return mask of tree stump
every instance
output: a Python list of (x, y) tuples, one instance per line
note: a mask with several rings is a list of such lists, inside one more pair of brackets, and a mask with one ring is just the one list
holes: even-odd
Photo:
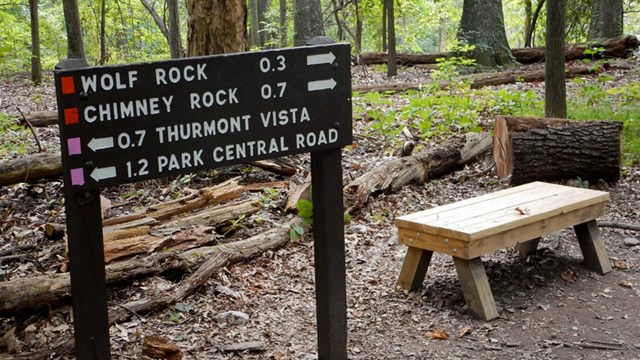
[(549, 181), (579, 177), (586, 180), (602, 179), (612, 183), (619, 179), (620, 173), (622, 123), (611, 121), (579, 121), (551, 118), (535, 118), (497, 117), (495, 125), (495, 132), (493, 144), (493, 151), (497, 173), (501, 177), (511, 176), (510, 183), (516, 185), (536, 181)]

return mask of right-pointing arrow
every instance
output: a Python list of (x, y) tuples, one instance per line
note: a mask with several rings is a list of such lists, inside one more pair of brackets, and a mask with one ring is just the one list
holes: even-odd
[(316, 91), (329, 89), (333, 89), (337, 84), (337, 83), (333, 78), (329, 78), (331, 79), (312, 81), (308, 82), (308, 91)]
[(99, 150), (111, 148), (114, 146), (114, 141), (113, 137), (106, 137), (102, 138), (92, 138), (87, 145), (90, 148), (95, 152)]
[(307, 55), (307, 65), (332, 64), (335, 59), (335, 55), (331, 52), (328, 53), (312, 55)]
[(94, 180), (99, 181), (110, 178), (116, 177), (117, 173), (115, 165), (110, 167), (98, 168), (96, 168), (92, 171), (90, 175)]

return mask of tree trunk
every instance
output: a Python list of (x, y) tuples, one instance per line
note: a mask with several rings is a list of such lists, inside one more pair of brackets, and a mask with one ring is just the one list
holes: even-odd
[(250, 31), (249, 42), (251, 46), (261, 47), (262, 45), (260, 41), (259, 31), (260, 29), (259, 15), (258, 4), (258, 0), (249, 0), (248, 3), (249, 4), (248, 9), (250, 16), (251, 21), (250, 22)]
[[(538, 0), (538, 3), (534, 12), (531, 20), (531, 24), (528, 30), (525, 34), (525, 41), (524, 46), (525, 48), (530, 47), (532, 46), (533, 40), (533, 34), (536, 28), (537, 21), (539, 17), (540, 12), (545, 2), (545, 0)], [(521, 62), (520, 60), (517, 61)]]
[(532, 5), (532, 0), (524, 0), (525, 17), (524, 18), (523, 41), (524, 46), (522, 47), (527, 47), (527, 37), (530, 32), (531, 32), (532, 24), (532, 14), (533, 16), (532, 10), (533, 12)]
[(470, 53), (472, 58), (481, 66), (492, 67), (500, 66), (505, 67), (511, 67), (516, 65), (516, 61), (511, 53), (506, 35), (504, 23), (502, 4), (502, 0), (464, 0), (463, 5), (463, 10), (458, 33), (458, 38), (460, 42), (465, 44), (474, 45), (475, 47)]
[(67, 55), (68, 59), (75, 59), (80, 61), (80, 63), (86, 64), (86, 56), (82, 36), (81, 24), (77, 0), (63, 0), (63, 6), (67, 36)]
[(168, 31), (169, 35), (169, 43), (171, 58), (173, 59), (177, 59), (182, 57), (182, 41), (180, 29), (179, 10), (178, 0), (167, 0), (168, 9), (169, 17), (169, 27)]
[(322, 10), (320, 0), (294, 0), (294, 46), (301, 46), (305, 45), (307, 41), (316, 36), (325, 36), (323, 25)]
[(387, 16), (388, 12), (387, 7), (387, 0), (382, 0), (382, 10), (381, 41), (381, 51), (385, 53), (386, 53), (388, 49), (387, 34)]
[(472, 161), (478, 156), (490, 149), (491, 145), (491, 136), (486, 133), (470, 133), (463, 136), (453, 137), (443, 145), (435, 147), (415, 155), (392, 159), (376, 167), (353, 181), (344, 188), (346, 203), (350, 205), (347, 211), (352, 214), (360, 209), (368, 200), (372, 196), (382, 193), (394, 192), (409, 183), (421, 183), (431, 178), (436, 178), (452, 172), (461, 168)]
[(397, 75), (396, 45), (395, 26), (394, 0), (385, 0), (386, 2), (387, 15), (388, 27), (388, 47), (387, 70), (387, 76), (390, 77)]
[(189, 16), (188, 25), (188, 41), (187, 56), (198, 56), (247, 51), (247, 33), (246, 29), (247, 19), (247, 9), (245, 0), (187, 0), (187, 7)]
[(106, 0), (101, 0), (100, 27), (100, 55), (99, 64), (103, 65), (107, 62), (106, 44)]
[(287, 27), (288, 29), (287, 20), (287, 4), (286, 0), (279, 0), (279, 21), (280, 43), (280, 47), (287, 47)]
[(551, 118), (567, 118), (566, 93), (565, 70), (564, 42), (565, 30), (565, 0), (547, 0), (547, 30), (546, 43), (545, 66), (545, 116)]
[(589, 28), (588, 41), (594, 41), (622, 36), (623, 32), (623, 0), (593, 0), (592, 5), (592, 9)]
[(622, 124), (614, 121), (575, 121), (563, 119), (551, 119), (500, 117), (496, 119), (493, 151), (497, 173), (501, 177), (511, 176), (511, 184), (517, 185), (535, 181), (549, 181), (579, 177), (586, 180), (601, 179), (608, 181), (617, 181), (620, 175), (621, 139)]
[[(640, 44), (638, 38), (634, 36), (625, 36), (588, 44), (570, 44), (565, 47), (565, 61), (569, 61), (588, 58), (626, 58), (631, 56)], [(397, 54), (397, 64), (404, 66), (410, 66), (428, 64), (436, 64), (438, 58), (445, 58), (455, 55), (446, 51), (441, 53), (417, 54)], [(537, 47), (533, 48), (524, 48), (512, 49), (512, 53), (518, 62), (524, 64), (528, 64), (544, 62), (545, 54), (545, 47)], [(361, 58), (365, 65), (384, 64), (388, 61), (386, 53), (362, 53)], [(605, 51), (595, 54), (585, 54), (585, 50), (589, 49), (592, 47), (603, 47)]]
[(41, 61), (40, 42), (39, 25), (38, 4), (38, 0), (29, 0), (30, 13), (31, 21), (31, 40), (32, 48), (31, 69), (32, 81), (36, 84), (41, 83), (42, 79), (42, 70)]

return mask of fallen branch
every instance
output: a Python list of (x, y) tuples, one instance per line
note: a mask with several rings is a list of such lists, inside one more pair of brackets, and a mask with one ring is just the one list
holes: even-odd
[[(455, 81), (456, 83), (465, 81), (470, 83), (471, 89), (476, 89), (488, 86), (495, 86), (515, 83), (518, 82), (540, 82), (545, 80), (545, 70), (529, 71), (498, 72), (473, 74), (458, 77)], [(357, 86), (353, 87), (353, 91), (358, 93), (381, 92), (401, 92), (421, 90), (427, 88), (432, 82), (426, 83), (403, 83), (376, 85)], [(567, 68), (565, 75), (567, 79), (585, 75), (594, 74), (596, 70), (586, 66)], [(451, 87), (451, 83), (447, 81), (442, 81), (437, 84), (442, 89), (446, 89)], [(600, 68), (605, 69), (610, 69), (611, 65), (605, 64)]]
[(620, 222), (600, 221), (598, 221), (598, 226), (601, 227), (616, 228), (635, 231), (640, 231), (640, 225), (636, 224), (624, 223)]
[(465, 135), (453, 137), (443, 145), (435, 147), (414, 155), (398, 158), (394, 158), (376, 167), (353, 181), (344, 188), (346, 203), (351, 205), (347, 211), (352, 214), (361, 208), (367, 202), (370, 197), (380, 193), (394, 192), (409, 183), (421, 183), (430, 178), (436, 178), (459, 169), (490, 149), (492, 142), (491, 136), (487, 133), (469, 133)]
[[(286, 224), (249, 238), (230, 243), (191, 249), (180, 254), (160, 253), (139, 257), (134, 257), (127, 260), (113, 263), (106, 266), (106, 280), (108, 284), (118, 284), (127, 283), (137, 278), (153, 275), (183, 273), (187, 271), (196, 269), (207, 259), (219, 254), (229, 254), (229, 262), (234, 263), (252, 258), (268, 250), (276, 249), (285, 245), (289, 240), (289, 231), (291, 224)], [(7, 316), (12, 316), (22, 311), (27, 311), (56, 305), (71, 298), (69, 273), (46, 275), (0, 282), (0, 315)]]

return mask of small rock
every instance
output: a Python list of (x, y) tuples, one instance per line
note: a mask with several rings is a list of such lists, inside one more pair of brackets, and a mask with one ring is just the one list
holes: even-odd
[(346, 228), (346, 233), (349, 234), (360, 233), (364, 233), (368, 231), (368, 230), (367, 226), (363, 225), (353, 225)]
[(639, 240), (635, 238), (626, 238), (623, 240), (623, 244), (626, 246), (631, 247), (635, 246), (640, 245), (640, 240)]
[(227, 322), (233, 324), (238, 324), (240, 325), (245, 324), (249, 321), (250, 317), (248, 314), (238, 311), (228, 311), (217, 314), (213, 318), (218, 322)]
[(3, 270), (0, 269), (0, 281), (4, 281), (5, 280), (6, 274)]
[(392, 236), (388, 238), (387, 243), (389, 245), (397, 245), (399, 243), (399, 239), (397, 235), (392, 235)]
[(255, 352), (263, 351), (267, 348), (264, 343), (259, 341), (251, 341), (249, 342), (245, 342), (228, 345), (225, 346), (221, 349), (226, 352), (232, 352), (253, 351), (257, 351)]

